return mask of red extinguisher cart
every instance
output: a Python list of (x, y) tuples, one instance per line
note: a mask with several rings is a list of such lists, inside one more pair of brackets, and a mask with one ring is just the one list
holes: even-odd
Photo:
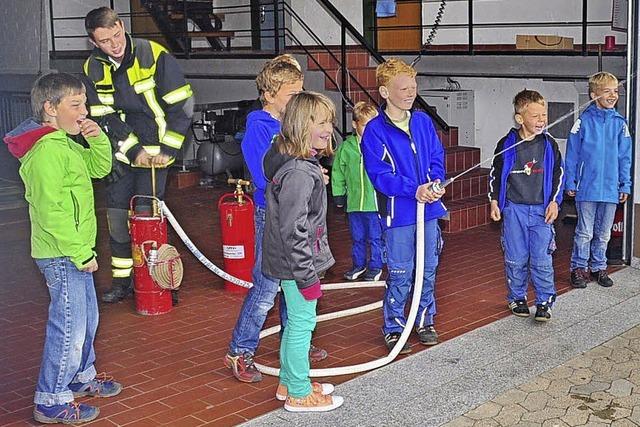
[[(176, 249), (168, 244), (167, 221), (159, 208), (161, 201), (154, 196), (147, 196), (135, 195), (130, 202), (130, 215), (129, 220), (132, 250), (135, 303), (137, 313), (144, 315), (157, 315), (169, 312), (172, 308), (172, 299), (171, 290), (179, 288), (183, 275), (182, 263)], [(137, 199), (151, 199), (152, 212), (135, 212), (135, 206)], [(152, 187), (155, 195), (155, 171), (152, 167)]]
[[(218, 202), (223, 250), (224, 270), (231, 275), (248, 282), (252, 282), (252, 272), (254, 261), (254, 203), (242, 190), (243, 185), (247, 186), (251, 182), (239, 179), (229, 179), (227, 183), (236, 185), (236, 190), (232, 193), (227, 193), (221, 196)], [(237, 293), (246, 293), (248, 289), (225, 280), (224, 285), (226, 291)]]

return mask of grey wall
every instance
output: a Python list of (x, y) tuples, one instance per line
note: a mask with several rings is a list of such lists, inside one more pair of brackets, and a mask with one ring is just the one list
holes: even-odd
[[(47, 70), (49, 66), (48, 59), (48, 26), (46, 0), (3, 0), (0, 9), (0, 34), (2, 34), (2, 43), (0, 43), (0, 74), (35, 74), (42, 70)], [(6, 83), (0, 83), (1, 90)]]

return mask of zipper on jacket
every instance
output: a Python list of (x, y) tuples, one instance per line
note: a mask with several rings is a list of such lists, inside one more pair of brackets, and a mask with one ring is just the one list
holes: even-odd
[(72, 190), (70, 193), (72, 199), (74, 211), (74, 219), (76, 231), (79, 231), (79, 204)]
[(364, 178), (365, 174), (364, 173), (363, 160), (362, 155), (358, 146), (358, 150), (360, 153), (359, 161), (360, 177), (360, 202), (359, 209), (361, 212), (364, 208)]
[(578, 191), (582, 180), (582, 175), (584, 166), (584, 162), (581, 162), (578, 175), (579, 176), (578, 181), (576, 185), (576, 191)]

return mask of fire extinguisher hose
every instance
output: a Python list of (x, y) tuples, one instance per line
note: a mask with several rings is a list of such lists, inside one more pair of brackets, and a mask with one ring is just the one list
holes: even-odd
[(162, 244), (158, 250), (157, 260), (151, 271), (151, 276), (161, 288), (170, 290), (177, 289), (181, 284), (184, 271), (182, 262), (176, 248), (167, 244)]
[[(424, 257), (424, 203), (417, 203), (416, 251), (416, 269), (412, 300), (407, 322), (398, 342), (387, 356), (368, 362), (349, 366), (310, 370), (310, 377), (321, 377), (343, 375), (357, 373), (379, 368), (391, 362), (396, 358), (411, 334), (418, 311), (423, 283)], [(201, 253), (186, 234), (164, 202), (160, 202), (160, 208), (178, 235), (187, 247), (194, 255), (201, 262), (211, 271), (226, 280), (243, 287), (250, 288), (253, 284), (237, 278), (228, 274), (214, 264)], [(382, 300), (365, 305), (336, 312), (324, 314), (317, 317), (317, 322), (325, 321), (367, 312), (382, 307)], [(379, 281), (375, 282), (346, 283), (326, 284), (322, 285), (323, 290), (347, 289), (385, 286), (385, 282)], [(264, 374), (275, 376), (279, 376), (279, 369), (256, 363), (256, 367)], [(280, 326), (275, 326), (261, 331), (260, 338), (279, 333)]]

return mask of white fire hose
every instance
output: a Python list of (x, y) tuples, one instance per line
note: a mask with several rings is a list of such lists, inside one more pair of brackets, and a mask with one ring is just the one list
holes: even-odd
[[(418, 311), (422, 291), (424, 268), (424, 203), (417, 203), (416, 249), (415, 277), (412, 300), (407, 322), (399, 339), (392, 351), (385, 357), (360, 364), (341, 367), (310, 370), (310, 377), (322, 377), (344, 375), (362, 372), (378, 368), (390, 363), (396, 358), (411, 334)], [(252, 283), (237, 278), (228, 274), (211, 262), (195, 245), (186, 234), (164, 202), (160, 202), (160, 208), (180, 238), (187, 247), (201, 263), (214, 273), (225, 280), (246, 288), (253, 287)], [(325, 321), (367, 312), (382, 307), (382, 300), (362, 306), (317, 316), (317, 322)], [(379, 287), (385, 286), (384, 280), (374, 282), (321, 284), (321, 290), (352, 289), (356, 288)], [(279, 369), (256, 363), (256, 367), (264, 374), (275, 376), (279, 376)], [(281, 326), (278, 325), (261, 331), (260, 338), (272, 335), (280, 331)]]

